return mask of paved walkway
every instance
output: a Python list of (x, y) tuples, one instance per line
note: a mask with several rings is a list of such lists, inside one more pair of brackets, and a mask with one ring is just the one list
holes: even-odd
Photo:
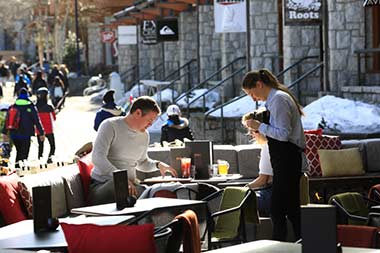
[[(76, 96), (74, 97), (68, 97), (65, 102), (65, 107), (57, 115), (57, 119), (54, 125), (54, 132), (56, 140), (56, 156), (59, 160), (72, 157), (77, 149), (87, 142), (94, 140), (96, 133), (93, 129), (93, 123), (96, 111), (100, 105), (94, 105), (89, 102), (89, 97)], [(1, 102), (6, 102), (13, 103), (14, 99), (12, 95), (13, 91), (13, 84), (8, 83), (4, 90), (4, 97)], [(32, 141), (29, 156), (29, 160), (36, 160), (38, 157), (38, 143), (36, 137), (32, 137)], [(45, 142), (44, 157), (43, 161), (47, 159), (48, 152), (50, 148), (47, 139)], [(15, 156), (15, 149), (12, 149), (11, 162), (14, 162)], [(36, 101), (36, 97), (32, 97), (32, 101)]]

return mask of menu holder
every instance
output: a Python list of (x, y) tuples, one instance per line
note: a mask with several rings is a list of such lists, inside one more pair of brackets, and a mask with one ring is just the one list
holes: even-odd
[(49, 223), (49, 219), (53, 218), (52, 217), (51, 202), (51, 186), (38, 186), (32, 188), (33, 210), (33, 216), (34, 232), (36, 233), (43, 232), (51, 230)]
[(336, 211), (334, 206), (330, 205), (325, 205), (309, 204), (301, 207), (301, 216), (302, 224), (301, 222), (302, 244), (302, 253), (318, 253), (322, 252), (327, 253), (337, 253), (336, 226)]
[(124, 169), (126, 170), (118, 170), (113, 172), (114, 187), (115, 199), (117, 210), (121, 210), (129, 206), (128, 200), (129, 196), (129, 191), (128, 186), (129, 188), (128, 181), (128, 170)]
[(185, 142), (185, 148), (187, 148), (190, 150), (193, 163), (194, 166), (195, 164), (196, 174), (195, 172), (196, 179), (208, 179), (210, 178), (210, 174), (209, 169), (211, 168), (213, 161), (213, 144), (211, 141), (207, 140), (195, 140), (193, 141), (189, 141)]

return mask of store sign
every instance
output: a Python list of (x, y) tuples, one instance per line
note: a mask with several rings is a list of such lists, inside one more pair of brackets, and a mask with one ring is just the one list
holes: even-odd
[(321, 24), (322, 20), (322, 0), (284, 0), (284, 17), (285, 25), (317, 25)]
[(157, 42), (157, 24), (155, 20), (143, 20), (140, 25), (141, 27), (141, 35), (142, 43), (145, 44), (156, 44)]
[(214, 0), (214, 13), (215, 33), (219, 33), (246, 32), (246, 4), (245, 0)]
[(161, 19), (156, 21), (157, 25), (157, 39), (159, 42), (164, 41), (178, 41), (178, 22), (177, 18), (164, 18), (166, 19)]
[(137, 44), (137, 31), (136, 26), (132, 25), (134, 26), (118, 26), (118, 44), (120, 45)]
[(116, 35), (114, 31), (102, 31), (101, 34), (102, 42), (105, 43), (111, 43), (115, 40), (116, 36)]
[(372, 6), (380, 6), (380, 0), (364, 0), (363, 5), (363, 7)]

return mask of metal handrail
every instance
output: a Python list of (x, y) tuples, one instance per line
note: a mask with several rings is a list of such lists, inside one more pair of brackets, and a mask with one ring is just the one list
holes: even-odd
[(209, 93), (215, 89), (219, 87), (228, 80), (232, 78), (237, 74), (244, 70), (246, 67), (245, 65), (239, 69), (235, 71), (230, 75), (225, 78), (217, 83), (216, 85), (209, 89), (205, 92), (200, 95), (192, 100), (191, 102), (187, 102), (187, 113), (189, 116), (190, 109), (190, 105), (192, 104), (199, 99), (203, 97), (203, 112), (205, 109), (205, 96)]
[[(160, 89), (160, 93), (161, 92), (166, 89), (172, 87), (170, 86), (174, 86), (175, 82), (185, 76), (189, 74), (190, 73), (192, 72), (186, 71), (186, 72), (174, 79), (170, 81), (170, 83), (168, 85), (164, 86)], [(172, 89), (172, 103), (174, 103), (174, 89)], [(160, 97), (160, 103), (161, 101), (161, 94), (157, 95)]]
[(224, 70), (229, 67), (236, 62), (240, 60), (242, 60), (246, 58), (247, 57), (243, 56), (235, 59), (221, 68), (219, 69), (210, 76), (201, 82), (197, 85), (193, 87), (186, 92), (181, 95), (180, 96), (176, 98), (175, 102), (177, 102), (184, 97), (189, 95), (190, 93), (196, 89), (197, 89), (209, 81), (220, 73)]
[(173, 71), (165, 77), (163, 81), (165, 81), (169, 79), (169, 77), (173, 76), (174, 75), (178, 72), (186, 67), (187, 67), (192, 64), (192, 63), (196, 61), (196, 59), (192, 59), (190, 60), (181, 66), (177, 69)]
[(315, 71), (321, 68), (324, 64), (325, 63), (321, 62), (320, 63), (309, 70), (304, 74), (293, 82), (288, 86), (286, 87), (289, 89), (293, 88), (293, 87)]
[(360, 86), (362, 85), (361, 74), (361, 54), (365, 54), (363, 55), (369, 54), (380, 53), (380, 48), (369, 48), (365, 49), (360, 49), (354, 50), (354, 53), (357, 54), (357, 59), (358, 63), (357, 66), (358, 84)]
[(277, 79), (278, 78), (284, 74), (288, 71), (293, 68), (297, 65), (298, 65), (305, 60), (309, 59), (318, 58), (320, 57), (316, 55), (311, 55), (313, 56), (306, 56), (301, 58), (283, 70), (276, 75)]
[(129, 68), (122, 73), (120, 75), (121, 79), (122, 78), (128, 74), (130, 72), (135, 71), (133, 70), (137, 69), (137, 65), (133, 65), (133, 66)]

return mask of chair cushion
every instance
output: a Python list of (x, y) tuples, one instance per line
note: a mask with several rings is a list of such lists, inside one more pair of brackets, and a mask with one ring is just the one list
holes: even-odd
[(310, 130), (304, 130), (304, 133), (307, 134), (311, 134), (322, 135), (322, 131), (324, 131), (320, 128), (316, 129)]
[(14, 173), (7, 176), (0, 176), (0, 212), (3, 218), (6, 225), (8, 225), (20, 221), (27, 219), (27, 217), (22, 208), (21, 200), (18, 192), (19, 188), (17, 183), (20, 178)]
[(240, 145), (236, 146), (237, 157), (238, 163), (238, 170), (241, 175), (245, 178), (253, 178), (258, 176), (259, 168), (258, 164), (259, 166), (260, 153), (261, 149), (260, 145), (251, 144), (247, 145)]
[(28, 214), (31, 218), (32, 214), (32, 188), (36, 186), (40, 186), (51, 185), (51, 199), (52, 217), (62, 217), (68, 214), (68, 208), (67, 210), (65, 191), (64, 183), (62, 177), (62, 170), (66, 170), (66, 167), (61, 167), (47, 172), (43, 172), (36, 174), (29, 175), (24, 177), (20, 178), (19, 182), (20, 190), (22, 198), (24, 204), (28, 210)]
[(380, 139), (367, 139), (369, 140), (364, 140), (364, 141), (366, 148), (367, 172), (380, 172)]
[(78, 164), (80, 175), (82, 182), (83, 188), (83, 192), (85, 200), (87, 201), (90, 183), (91, 181), (91, 173), (94, 166), (92, 162), (92, 153), (89, 153), (78, 160)]
[(156, 252), (153, 233), (154, 228), (154, 224), (148, 224), (132, 226), (122, 225), (108, 225), (102, 226), (91, 224), (80, 224), (82, 225), (62, 223), (61, 224), (68, 246), (68, 252), (75, 252), (87, 253), (98, 252), (128, 252), (149, 253)]
[(319, 160), (318, 149), (341, 149), (341, 142), (339, 136), (318, 135), (316, 134), (305, 134), (306, 145), (306, 149), (305, 150), (306, 156), (309, 162), (310, 169), (308, 173), (310, 177), (318, 177), (322, 176), (322, 173)]
[(365, 173), (360, 153), (358, 148), (348, 148), (350, 149), (330, 150), (318, 150), (319, 159), (323, 177), (334, 176), (345, 176), (362, 175)]
[(68, 210), (84, 206), (86, 203), (84, 197), (82, 181), (80, 176), (79, 169), (77, 164), (73, 164), (69, 166), (65, 166), (65, 172), (62, 173), (62, 177), (64, 182), (66, 199), (67, 205)]
[(342, 246), (349, 247), (375, 248), (376, 244), (377, 236), (377, 228), (375, 227), (364, 226), (352, 225), (337, 225), (337, 242), (341, 243)]

